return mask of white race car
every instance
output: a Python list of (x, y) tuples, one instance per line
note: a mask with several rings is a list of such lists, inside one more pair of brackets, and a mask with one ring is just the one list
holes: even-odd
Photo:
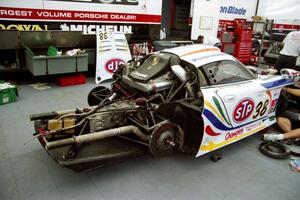
[(143, 154), (150, 151), (154, 155), (164, 155), (175, 151), (179, 151), (191, 153), (197, 157), (244, 138), (276, 123), (275, 112), (281, 90), (285, 86), (292, 84), (293, 80), (289, 77), (271, 75), (257, 76), (232, 56), (222, 53), (218, 48), (202, 45), (191, 45), (178, 47), (157, 52), (148, 56), (142, 64), (138, 65), (132, 61), (121, 67), (112, 75), (114, 79), (110, 89), (100, 86), (93, 89), (88, 96), (89, 107), (85, 108), (36, 114), (30, 116), (35, 123), (36, 136), (49, 154), (59, 163), (77, 170), (81, 170), (83, 165), (100, 166), (119, 161), (129, 157)]

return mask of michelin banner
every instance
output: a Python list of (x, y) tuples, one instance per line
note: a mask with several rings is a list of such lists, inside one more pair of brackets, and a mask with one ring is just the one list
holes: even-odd
[(80, 31), (85, 35), (89, 35), (96, 34), (96, 32), (122, 32), (126, 34), (132, 34), (132, 26), (130, 25), (112, 25), (94, 24), (67, 24), (65, 23), (60, 25), (60, 29), (63, 31)]
[(104, 32), (98, 31), (96, 35), (97, 39), (97, 55), (96, 70), (95, 83), (98, 84), (102, 81), (112, 78), (113, 73), (117, 70), (120, 64), (124, 64), (128, 61), (132, 59), (128, 44), (124, 33), (120, 32)]

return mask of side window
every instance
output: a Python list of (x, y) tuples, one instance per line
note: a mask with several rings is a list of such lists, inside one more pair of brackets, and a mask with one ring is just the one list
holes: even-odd
[(229, 83), (233, 83), (253, 79), (253, 77), (243, 66), (238, 63), (237, 63), (233, 61), (227, 60), (225, 61), (219, 61), (207, 64), (203, 66), (202, 66), (211, 85), (225, 84)]

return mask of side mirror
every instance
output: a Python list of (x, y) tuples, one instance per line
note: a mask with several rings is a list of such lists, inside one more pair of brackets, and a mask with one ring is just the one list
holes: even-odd
[(253, 73), (253, 74), (260, 75), (274, 75), (276, 74), (278, 70), (272, 68), (266, 69), (262, 69), (255, 66), (254, 66), (249, 65), (245, 67)]
[(283, 68), (285, 69), (281, 69), (280, 72), (280, 74), (283, 76), (288, 76), (292, 77), (295, 76), (300, 76), (300, 72), (293, 69)]
[(258, 68), (254, 66), (246, 65), (246, 68), (252, 72), (254, 74), (256, 74), (258, 72)]
[(284, 68), (285, 69), (281, 69), (280, 72), (281, 76), (286, 79), (292, 79), (295, 85), (298, 85), (300, 81), (300, 72), (296, 70), (292, 69)]

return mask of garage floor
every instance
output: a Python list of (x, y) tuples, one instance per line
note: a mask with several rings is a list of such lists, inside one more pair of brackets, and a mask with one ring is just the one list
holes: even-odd
[(223, 157), (217, 164), (209, 160), (209, 156), (205, 156), (195, 159), (190, 156), (179, 154), (161, 158), (156, 158), (149, 155), (144, 157), (131, 160), (113, 166), (82, 173), (77, 173), (56, 164), (43, 150), (36, 140), (24, 145), (31, 136), (33, 131), (33, 126), (28, 116), (32, 113), (85, 106), (87, 93), (96, 85), (91, 81), (84, 85), (65, 87), (59, 87), (53, 82), (52, 88), (44, 91), (38, 91), (27, 85), (20, 86), (19, 91), (20, 97), (17, 102), (0, 106), (0, 200), (27, 199), (52, 199), (56, 200), (65, 199), (79, 200), (100, 199), (128, 199), (132, 200), (179, 199), (233, 200), (246, 199), (264, 200), (268, 199), (277, 200), (294, 200), (299, 199), (300, 193), (299, 187), (300, 183), (300, 176), (291, 170), (287, 160), (279, 161), (264, 156), (258, 151), (259, 135), (255, 135), (219, 150)]

